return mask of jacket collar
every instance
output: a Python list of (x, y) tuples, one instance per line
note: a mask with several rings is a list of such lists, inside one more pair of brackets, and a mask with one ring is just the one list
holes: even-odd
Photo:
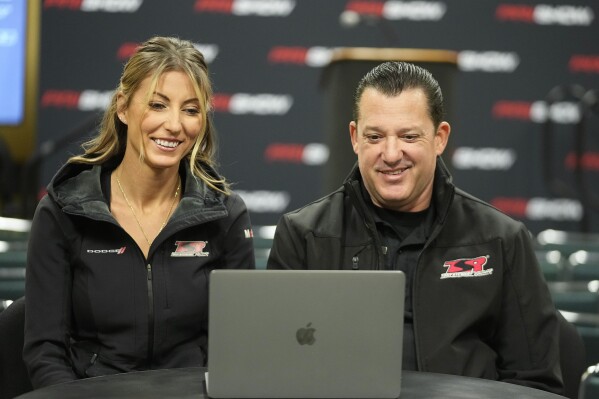
[[(52, 179), (47, 188), (48, 194), (65, 213), (79, 214), (106, 220), (113, 220), (108, 203), (101, 186), (101, 175), (103, 170), (111, 171), (118, 165), (119, 161), (109, 160), (105, 164), (97, 165), (78, 164), (70, 163), (63, 166)], [(184, 182), (184, 190), (180, 205), (177, 212), (189, 215), (197, 209), (205, 210), (209, 208), (220, 211), (225, 211), (224, 202), (225, 198), (224, 194), (212, 190), (199, 179), (191, 174), (188, 162), (182, 161), (180, 168), (180, 173)], [(207, 165), (203, 165), (204, 169), (213, 176), (218, 177), (217, 172)]]

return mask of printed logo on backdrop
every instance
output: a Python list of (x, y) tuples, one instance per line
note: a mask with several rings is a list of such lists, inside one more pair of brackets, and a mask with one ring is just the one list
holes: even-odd
[[(193, 43), (194, 47), (203, 54), (205, 60), (207, 64), (212, 63), (218, 54), (219, 50), (218, 45), (214, 44), (205, 44)], [(121, 45), (117, 51), (117, 59), (122, 61), (130, 58), (135, 52), (140, 44), (136, 42), (126, 42)]]
[(294, 9), (296, 4), (296, 0), (196, 0), (194, 6), (194, 11), (198, 13), (220, 13), (238, 16), (280, 17), (286, 17), (290, 15)]
[(599, 74), (599, 55), (572, 55), (569, 62), (568, 66), (570, 71), (574, 73), (590, 73)]
[(286, 210), (290, 202), (291, 197), (289, 193), (284, 191), (254, 190), (253, 191), (247, 190), (234, 190), (244, 201), (248, 210), (255, 213), (281, 213)]
[(540, 221), (581, 221), (583, 210), (581, 203), (577, 200), (564, 198), (543, 198), (539, 197), (529, 198), (496, 197), (490, 201), (492, 205), (509, 215), (518, 218), (525, 218), (529, 220)]
[(488, 51), (480, 52), (465, 50), (458, 53), (458, 67), (461, 71), (468, 72), (473, 72), (477, 71), (491, 73), (511, 73), (515, 71), (520, 62), (520, 58), (517, 53), (513, 52)]
[(532, 5), (510, 4), (499, 4), (496, 9), (495, 16), (497, 20), (507, 22), (518, 22), (542, 25), (583, 26), (590, 26), (594, 19), (594, 13), (592, 8), (588, 6), (572, 5), (552, 5), (542, 4)]
[(86, 90), (81, 91), (48, 89), (42, 95), (40, 104), (42, 108), (60, 108), (72, 110), (87, 111), (95, 111), (107, 109), (113, 94), (113, 90), (106, 91)]
[(347, 13), (354, 13), (358, 14), (379, 16), (388, 20), (436, 21), (442, 20), (446, 12), (447, 8), (446, 2), (432, 1), (399, 1), (395, 0), (381, 1), (367, 1), (351, 0), (346, 5), (344, 18), (351, 18)]
[(290, 143), (271, 143), (266, 147), (264, 154), (264, 158), (266, 162), (273, 162), (301, 164), (311, 166), (316, 166), (325, 164), (329, 158), (329, 149), (327, 145), (319, 143), (298, 144)]
[(577, 157), (576, 153), (572, 151), (567, 154), (564, 160), (564, 165), (566, 169), (571, 171), (575, 170), (577, 165), (580, 165), (581, 169), (585, 171), (594, 172), (599, 172), (599, 152), (595, 152), (589, 151), (585, 152), (579, 157)]
[(559, 102), (553, 103), (549, 108), (545, 101), (537, 101), (533, 102), (513, 100), (499, 100), (493, 105), (492, 112), (493, 118), (498, 119), (529, 121), (536, 123), (545, 123), (549, 117), (554, 122), (558, 124), (574, 124), (580, 121), (581, 111), (579, 105), (574, 102)]
[(317, 46), (311, 47), (305, 47), (295, 46), (291, 47), (287, 46), (274, 46), (269, 52), (267, 57), (269, 63), (276, 64), (292, 64), (313, 67), (320, 67), (328, 65), (331, 61), (333, 49), (331, 48)]
[[(458, 147), (453, 151), (452, 158), (452, 164), (456, 169), (465, 170), (471, 170), (476, 169), (488, 171), (494, 170), (503, 171), (511, 169), (517, 159), (516, 150), (508, 148), (482, 148)], [(599, 172), (599, 152), (586, 151), (579, 158), (573, 150), (565, 156), (563, 163), (565, 170), (574, 171), (578, 164), (584, 171), (595, 172)]]
[(143, 0), (44, 0), (43, 5), (45, 9), (51, 8), (77, 10), (85, 12), (99, 12), (122, 13), (132, 13), (137, 11), (143, 3)]
[(494, 170), (505, 171), (511, 169), (517, 158), (515, 149), (505, 148), (483, 148), (457, 147), (452, 154), (452, 164), (456, 169), (465, 170), (471, 170), (476, 169), (488, 171)]
[(291, 95), (262, 93), (258, 94), (238, 93), (234, 94), (216, 93), (213, 97), (213, 108), (215, 112), (222, 112), (239, 115), (244, 114), (267, 115), (283, 115), (287, 114), (293, 104), (293, 98)]

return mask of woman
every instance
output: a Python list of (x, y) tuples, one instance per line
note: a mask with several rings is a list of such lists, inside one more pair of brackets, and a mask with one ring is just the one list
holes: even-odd
[(98, 136), (84, 145), (84, 154), (71, 158), (52, 180), (34, 215), (29, 244), (26, 289), (27, 304), (24, 356), (34, 388), (75, 379), (138, 370), (206, 365), (207, 357), (207, 303), (208, 275), (214, 268), (255, 268), (249, 215), (241, 198), (230, 191), (226, 182), (213, 168), (214, 136), (209, 115), (212, 92), (204, 57), (190, 42), (173, 38), (155, 37), (142, 44), (125, 66), (120, 83), (104, 116)]

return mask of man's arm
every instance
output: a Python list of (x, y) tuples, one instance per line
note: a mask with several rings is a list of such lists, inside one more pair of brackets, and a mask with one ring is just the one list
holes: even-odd
[(559, 326), (554, 305), (535, 256), (530, 236), (523, 226), (511, 243), (506, 243), (506, 273), (504, 277), (504, 290), (502, 302), (501, 321), (494, 340), (499, 357), (497, 367), (500, 380), (529, 386), (561, 394), (563, 390), (559, 351)]
[(307, 269), (305, 260), (306, 246), (304, 239), (293, 224), (288, 215), (283, 215), (279, 221), (276, 229), (272, 246), (267, 264), (267, 269)]

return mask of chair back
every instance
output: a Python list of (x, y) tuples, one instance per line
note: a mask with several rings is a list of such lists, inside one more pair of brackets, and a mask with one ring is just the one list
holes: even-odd
[(576, 327), (572, 324), (563, 316), (561, 312), (557, 311), (559, 323), (559, 335), (560, 361), (564, 386), (564, 396), (573, 399), (577, 399), (580, 385), (581, 378), (587, 367), (584, 343)]
[(582, 377), (581, 382), (580, 390), (578, 399), (595, 399), (599, 397), (599, 364), (595, 364), (597, 365), (590, 366), (585, 372)]
[(31, 391), (32, 387), (22, 356), (24, 341), (25, 305), (25, 297), (21, 297), (16, 300), (0, 313), (0, 399), (11, 399), (21, 394)]

